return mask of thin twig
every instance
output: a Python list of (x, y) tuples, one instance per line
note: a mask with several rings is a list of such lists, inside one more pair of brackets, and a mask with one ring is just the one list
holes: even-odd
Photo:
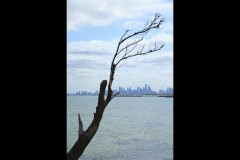
[[(149, 32), (150, 30), (154, 29), (158, 29), (161, 24), (165, 21), (164, 18), (159, 18), (162, 16), (161, 15), (157, 13), (154, 18), (146, 23), (145, 27), (141, 30), (130, 35), (126, 36), (129, 31), (130, 30), (126, 30), (120, 39), (119, 44), (118, 42), (117, 48), (112, 60), (111, 65), (110, 75), (108, 85), (108, 92), (107, 96), (106, 103), (109, 103), (112, 98), (116, 96), (114, 95), (116, 94), (112, 95), (112, 88), (111, 90), (112, 83), (114, 79), (114, 74), (116, 69), (120, 67), (117, 67), (122, 60), (125, 60), (132, 57), (142, 55), (146, 55), (150, 53), (155, 52), (161, 49), (164, 45), (160, 45), (162, 46), (158, 47), (155, 41), (155, 44), (154, 49), (148, 48), (150, 49), (144, 52), (145, 44), (143, 45), (141, 49), (135, 52), (135, 54), (129, 54), (134, 51), (138, 45), (144, 38)], [(121, 47), (122, 44), (127, 40), (128, 40), (133, 37), (138, 36), (136, 35), (141, 35), (141, 38), (137, 40), (136, 38), (133, 42), (126, 44), (126, 46), (125, 47)], [(115, 63), (115, 61), (116, 57), (120, 56), (120, 53), (123, 53), (121, 52), (125, 50), (120, 59)]]
[(120, 95), (120, 91), (116, 93), (112, 96), (112, 99), (118, 95), (119, 93)]

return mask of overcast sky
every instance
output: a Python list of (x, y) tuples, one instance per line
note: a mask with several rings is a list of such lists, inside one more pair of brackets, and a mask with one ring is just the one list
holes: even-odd
[(117, 90), (118, 86), (137, 88), (137, 86), (142, 87), (146, 84), (149, 84), (153, 90), (158, 91), (161, 89), (165, 89), (168, 87), (173, 87), (173, 0), (85, 0), (67, 0), (67, 93), (74, 93), (85, 90), (92, 92), (99, 90), (100, 82), (105, 79), (108, 80), (110, 71), (110, 64), (120, 38), (122, 36), (126, 29), (131, 29), (130, 34), (143, 28), (147, 21), (152, 18), (156, 13), (160, 13), (165, 19), (165, 21), (159, 30), (149, 33), (145, 38), (144, 44), (149, 44), (155, 41), (159, 44), (166, 44), (160, 51), (144, 56), (133, 57), (124, 61), (122, 66), (116, 70), (115, 77), (112, 88)]

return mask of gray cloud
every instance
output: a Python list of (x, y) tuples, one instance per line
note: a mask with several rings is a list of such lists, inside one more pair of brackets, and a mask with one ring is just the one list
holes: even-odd
[(165, 56), (165, 57), (158, 58), (149, 60), (143, 60), (142, 63), (148, 63), (159, 66), (161, 65), (172, 64), (173, 62), (173, 58), (169, 56)]
[(156, 13), (154, 12), (168, 13), (172, 14), (173, 1), (159, 0), (130, 0), (132, 1), (124, 0), (118, 1), (100, 0), (102, 1), (92, 0), (83, 1), (75, 0), (68, 0), (67, 5), (67, 32), (72, 31), (77, 29), (82, 26), (103, 26), (119, 20), (135, 18), (140, 17), (147, 13)]
[(110, 53), (98, 51), (90, 51), (87, 50), (83, 51), (69, 51), (68, 53), (72, 54), (76, 54), (89, 55), (109, 55)]
[(100, 67), (104, 67), (104, 68), (106, 67), (106, 63), (105, 62), (97, 61), (86, 59), (81, 59), (77, 60), (69, 60), (67, 66), (67, 68), (85, 68), (94, 69)]
[[(125, 22), (122, 27), (135, 29), (142, 25), (138, 20), (147, 19), (156, 12), (160, 12), (165, 17), (172, 14), (173, 0), (133, 0), (129, 1), (125, 0), (117, 1), (101, 0), (103, 1), (91, 0), (86, 1), (72, 0), (67, 0), (67, 32), (77, 30), (81, 27), (104, 26), (111, 24), (113, 22), (118, 22), (122, 21)], [(115, 37), (114, 40), (102, 41), (104, 40), (92, 40), (90, 41), (84, 40), (77, 42), (71, 42), (67, 44), (67, 74), (68, 92), (82, 90), (94, 91), (99, 88), (99, 83), (104, 79), (108, 79), (110, 70), (110, 64), (112, 57), (115, 52), (119, 39), (119, 37)], [(113, 85), (118, 86), (140, 86), (146, 83), (150, 84), (152, 88), (160, 89), (161, 87), (172, 86), (172, 65), (173, 61), (171, 45), (173, 40), (172, 29), (172, 23), (166, 24), (160, 29), (160, 33), (154, 32), (145, 37), (146, 46), (148, 45), (155, 44), (153, 42), (165, 43), (167, 45), (159, 53), (150, 55), (145, 57), (143, 56), (136, 57), (123, 61), (123, 66), (116, 70), (115, 79)], [(164, 53), (164, 49), (167, 53)], [(145, 20), (143, 22), (145, 25)]]

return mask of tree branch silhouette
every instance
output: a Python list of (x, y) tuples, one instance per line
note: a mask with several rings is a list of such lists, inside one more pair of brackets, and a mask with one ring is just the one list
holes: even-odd
[[(83, 125), (79, 114), (78, 113), (79, 126), (78, 139), (70, 150), (67, 154), (67, 160), (77, 160), (81, 156), (85, 149), (92, 139), (96, 133), (98, 129), (105, 109), (111, 100), (121, 92), (118, 92), (113, 94), (112, 87), (115, 72), (116, 68), (119, 64), (121, 62), (129, 58), (142, 55), (146, 55), (161, 50), (164, 45), (157, 46), (156, 41), (154, 47), (149, 46), (149, 50), (145, 50), (145, 44), (143, 44), (141, 48), (137, 49), (138, 44), (143, 41), (144, 37), (148, 34), (150, 30), (154, 29), (158, 29), (161, 24), (165, 21), (161, 16), (161, 15), (157, 13), (152, 20), (148, 21), (143, 29), (139, 31), (129, 35), (128, 36), (129, 30), (126, 30), (120, 39), (118, 43), (116, 51), (111, 62), (110, 74), (108, 84), (106, 80), (103, 80), (100, 85), (100, 91), (98, 97), (98, 104), (96, 108), (96, 113), (94, 113), (94, 117), (90, 125), (86, 131), (83, 130)], [(104, 99), (105, 92), (107, 84), (108, 85), (108, 91), (106, 99)], [(132, 42), (126, 44), (126, 46), (122, 47), (122, 44), (128, 40)], [(131, 38), (135, 38), (135, 40), (131, 41)], [(137, 39), (140, 34), (141, 38)], [(118, 58), (118, 60), (115, 59)]]

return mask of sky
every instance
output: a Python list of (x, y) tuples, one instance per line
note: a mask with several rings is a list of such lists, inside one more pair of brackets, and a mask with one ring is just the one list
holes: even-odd
[(123, 64), (116, 70), (112, 88), (117, 90), (118, 86), (127, 88), (131, 86), (133, 90), (138, 87), (142, 87), (146, 84), (149, 84), (154, 91), (158, 91), (161, 89), (165, 89), (168, 87), (173, 87), (173, 0), (86, 0), (67, 0), (67, 93), (75, 93), (79, 91), (85, 91), (94, 92), (99, 89), (100, 84), (102, 80), (109, 80), (110, 69), (111, 61), (116, 50), (119, 40), (124, 33), (126, 29), (130, 29), (128, 36), (129, 35), (144, 28), (146, 22), (154, 17), (155, 13), (160, 13), (163, 18), (164, 16), (165, 21), (160, 28), (149, 33), (142, 42), (148, 46), (156, 42), (160, 45), (162, 44), (166, 45), (161, 50), (144, 56), (139, 56), (133, 57), (121, 62)]

